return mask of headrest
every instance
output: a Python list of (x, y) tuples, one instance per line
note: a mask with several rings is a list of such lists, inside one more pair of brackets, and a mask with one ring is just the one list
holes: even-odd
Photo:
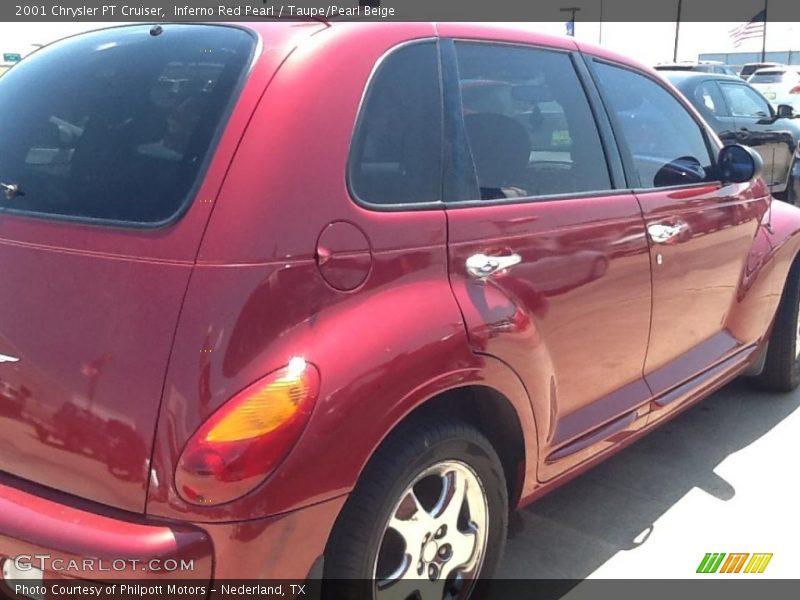
[(520, 172), (528, 165), (530, 156), (530, 139), (523, 125), (510, 117), (495, 113), (476, 113), (465, 115), (465, 122), (476, 170), (481, 187), (498, 187), (519, 185)]

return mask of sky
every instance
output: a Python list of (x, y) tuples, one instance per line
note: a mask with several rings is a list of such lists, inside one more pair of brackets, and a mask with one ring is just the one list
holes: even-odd
[[(602, 40), (602, 45), (620, 53), (649, 64), (672, 60), (675, 34), (675, 23), (663, 22), (604, 22), (601, 29), (599, 22), (583, 22), (579, 19), (575, 26), (576, 39), (597, 43)], [(746, 40), (738, 49), (734, 47), (729, 31), (742, 23), (728, 22), (706, 23), (682, 22), (680, 29), (678, 60), (696, 60), (699, 53), (744, 51), (761, 52), (761, 39)], [(12, 23), (2, 22), (0, 26), (0, 52), (27, 54), (35, 48), (34, 44), (44, 44), (81, 31), (112, 25), (111, 23)], [(784, 23), (768, 23), (767, 51), (800, 50), (800, 23)], [(531, 23), (530, 28), (550, 33), (565, 34), (565, 24), (560, 22), (547, 23)]]

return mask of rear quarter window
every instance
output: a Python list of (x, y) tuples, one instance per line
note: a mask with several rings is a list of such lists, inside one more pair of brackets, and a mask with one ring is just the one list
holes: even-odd
[(51, 217), (144, 225), (163, 224), (176, 216), (189, 200), (203, 172), (219, 132), (252, 57), (256, 40), (244, 30), (227, 26), (165, 25), (159, 35), (151, 35), (151, 26), (120, 27), (70, 38), (36, 52), (0, 78), (0, 104), (8, 113), (0, 122), (0, 181), (17, 192), (0, 196), (0, 209)]
[(442, 151), (442, 111), (438, 57), (436, 43), (426, 41), (413, 43), (393, 50), (381, 61), (369, 85), (357, 123), (349, 160), (348, 175), (350, 189), (355, 199), (373, 205), (407, 205), (441, 201)]

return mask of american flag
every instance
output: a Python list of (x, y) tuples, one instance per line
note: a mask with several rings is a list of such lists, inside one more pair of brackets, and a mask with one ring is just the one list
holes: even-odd
[(735, 47), (739, 47), (745, 40), (755, 38), (761, 37), (765, 34), (766, 18), (766, 11), (764, 9), (752, 17), (750, 21), (743, 23), (729, 32), (730, 37), (733, 39)]

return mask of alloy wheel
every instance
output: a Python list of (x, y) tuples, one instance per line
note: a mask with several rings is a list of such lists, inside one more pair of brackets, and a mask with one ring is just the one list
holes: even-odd
[(375, 597), (380, 600), (440, 600), (444, 598), (466, 598), (480, 571), (485, 554), (488, 529), (488, 502), (483, 486), (472, 468), (460, 461), (450, 460), (432, 465), (419, 474), (402, 493), (384, 527), (381, 542), (374, 566)]

